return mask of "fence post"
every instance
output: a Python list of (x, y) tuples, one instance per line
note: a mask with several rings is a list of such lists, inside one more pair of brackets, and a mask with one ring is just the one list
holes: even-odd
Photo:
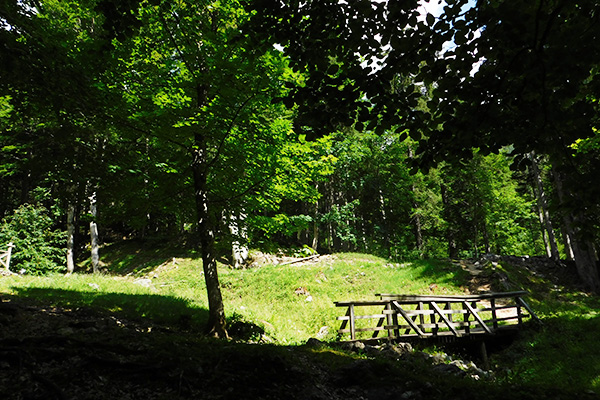
[(464, 314), (463, 319), (463, 320), (465, 324), (465, 332), (468, 336), (470, 333), (470, 320), (469, 322), (470, 313), (468, 309), (467, 304), (468, 303), (464, 302), (462, 304)]
[(517, 311), (518, 325), (521, 325), (523, 322), (522, 312), (521, 307), (521, 303), (516, 299), (515, 299)]
[(493, 327), (495, 331), (496, 330), (498, 329), (498, 322), (497, 318), (496, 305), (495, 299), (493, 296), (490, 300), (492, 316)]
[(350, 304), (349, 307), (349, 316), (350, 328), (351, 340), (355, 340), (356, 337), (355, 332), (355, 319), (354, 308), (354, 304)]
[[(14, 246), (12, 242), (11, 241), (8, 245), (8, 248), (5, 254), (1, 255), (0, 258), (0, 264), (4, 265), (5, 269), (10, 272), (10, 264), (12, 249)], [(3, 261), (1, 259), (2, 258), (5, 257), (6, 259), (7, 260)]]

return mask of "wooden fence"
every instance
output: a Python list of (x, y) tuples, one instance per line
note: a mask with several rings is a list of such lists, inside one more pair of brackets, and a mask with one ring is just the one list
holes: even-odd
[(450, 296), (421, 296), (390, 294), (377, 294), (378, 299), (370, 301), (353, 301), (335, 302), (336, 306), (347, 308), (346, 314), (336, 319), (343, 321), (337, 335), (340, 339), (345, 334), (350, 334), (350, 340), (378, 339), (380, 332), (387, 333), (387, 339), (425, 338), (450, 336), (455, 338), (476, 335), (491, 335), (503, 330), (518, 328), (525, 320), (531, 318), (540, 321), (533, 311), (522, 298), (528, 292), (518, 291), (519, 292), (489, 293), (476, 295)]
[(10, 261), (12, 252), (12, 248), (14, 248), (14, 246), (12, 242), (8, 244), (7, 249), (6, 251), (0, 251), (0, 265), (4, 266), (4, 268), (8, 271), (10, 271), (9, 266), (10, 268)]

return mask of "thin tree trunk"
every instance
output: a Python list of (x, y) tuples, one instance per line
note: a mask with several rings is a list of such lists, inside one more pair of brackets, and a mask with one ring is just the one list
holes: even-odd
[(564, 249), (566, 256), (567, 260), (574, 260), (575, 256), (574, 255), (573, 249), (571, 244), (571, 240), (569, 236), (563, 227), (561, 231), (563, 239), (564, 245)]
[(67, 267), (67, 275), (71, 275), (74, 271), (74, 244), (75, 222), (75, 206), (71, 203), (69, 203), (67, 211), (67, 261), (66, 259)]
[[(419, 257), (423, 257), (423, 244), (422, 225), (421, 216), (420, 211), (419, 213), (420, 208), (415, 196), (416, 188), (414, 178), (411, 181), (411, 191), (413, 195), (412, 200), (413, 214), (411, 219), (413, 222), (414, 231), (416, 247), (419, 254)], [(412, 146), (409, 143), (408, 148), (408, 156), (411, 161), (414, 157)]]
[(533, 178), (535, 182), (534, 193), (536, 194), (538, 206), (541, 211), (541, 217), (544, 228), (547, 234), (547, 238), (550, 249), (550, 256), (553, 260), (558, 261), (560, 260), (560, 256), (557, 245), (554, 231), (550, 217), (548, 204), (541, 176), (535, 155), (532, 151), (529, 155), (531, 161)]
[(99, 273), (99, 241), (98, 230), (96, 221), (97, 217), (97, 206), (96, 193), (94, 190), (92, 194), (89, 198), (90, 202), (90, 212), (91, 218), (89, 226), (90, 226), (90, 233), (91, 255), (91, 260), (93, 273)]
[(458, 255), (458, 250), (455, 235), (451, 226), (453, 222), (449, 220), (448, 216), (450, 212), (449, 209), (450, 204), (449, 203), (448, 195), (446, 186), (442, 183), (441, 188), (442, 205), (443, 203), (445, 217), (447, 226), (446, 231), (446, 236), (448, 247), (448, 254), (449, 258), (456, 258)]
[[(312, 214), (313, 224), (313, 236), (311, 248), (316, 251), (317, 251), (319, 238), (319, 232), (318, 211), (318, 200), (315, 199), (315, 201)], [(318, 193), (318, 184), (316, 184), (316, 189)]]
[[(335, 234), (334, 225), (330, 217), (327, 222), (328, 242), (328, 249), (331, 254), (335, 248)], [(325, 208), (327, 213), (330, 213), (333, 207), (334, 202), (331, 182), (325, 182), (326, 201)]]
[(241, 211), (239, 215), (231, 214), (229, 221), (229, 228), (230, 232), (233, 237), (232, 244), (232, 256), (234, 268), (243, 268), (247, 261), (249, 252), (247, 245), (247, 232), (243, 224), (243, 222), (247, 216)]
[(385, 207), (385, 200), (382, 192), (380, 188), (378, 191), (380, 211), (382, 222), (384, 245), (388, 258), (390, 255), (390, 242), (388, 224), (388, 216)]
[[(552, 249), (550, 243), (550, 241), (548, 235), (548, 230), (546, 229), (545, 222), (544, 213), (541, 206), (540, 205), (538, 201), (537, 203), (538, 215), (542, 232), (542, 236), (547, 256), (550, 258), (552, 257)], [(537, 193), (536, 196), (537, 198)]]
[(482, 224), (483, 224), (483, 235), (485, 250), (486, 254), (490, 254), (491, 252), (491, 248), (488, 230), (487, 229), (487, 224), (484, 217)]

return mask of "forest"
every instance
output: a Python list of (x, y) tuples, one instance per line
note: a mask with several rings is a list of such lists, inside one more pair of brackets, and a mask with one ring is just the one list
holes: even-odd
[(209, 304), (209, 331), (219, 338), (227, 335), (216, 261), (244, 268), (251, 248), (271, 253), (282, 247), (309, 255), (356, 251), (396, 261), (439, 258), (478, 258), (486, 254), (542, 256), (574, 263), (579, 279), (590, 292), (600, 292), (597, 248), (600, 237), (600, 139), (598, 128), (600, 113), (600, 1), (446, 0), (437, 16), (427, 11), (437, 2), (355, 0), (351, 1), (205, 0), (13, 0), (0, 3), (0, 246), (15, 244), (11, 270), (26, 274), (73, 273), (81, 260), (89, 259), (90, 272), (101, 273), (101, 245), (126, 240), (155, 240), (184, 244), (200, 251)]

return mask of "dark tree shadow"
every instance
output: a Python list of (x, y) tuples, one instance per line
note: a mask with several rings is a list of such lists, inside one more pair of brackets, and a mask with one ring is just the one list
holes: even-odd
[(118, 316), (139, 321), (144, 321), (171, 326), (181, 329), (202, 329), (208, 319), (208, 310), (193, 305), (189, 300), (177, 297), (153, 294), (133, 294), (81, 291), (47, 288), (30, 288), (14, 287), (13, 290), (18, 298), (32, 304), (76, 310), (87, 309), (106, 312)]

